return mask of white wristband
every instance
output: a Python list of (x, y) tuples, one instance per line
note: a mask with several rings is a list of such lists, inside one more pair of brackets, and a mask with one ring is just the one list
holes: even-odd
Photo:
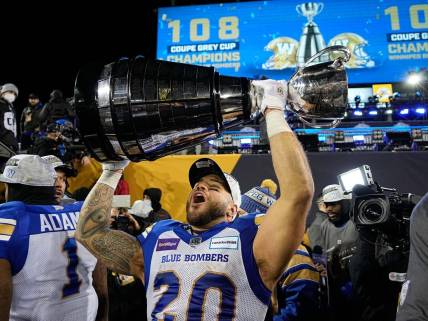
[(99, 183), (101, 183), (105, 184), (109, 186), (115, 190), (120, 179), (123, 171), (120, 170), (118, 171), (104, 170), (98, 180)]
[(269, 138), (270, 138), (279, 133), (284, 132), (292, 132), (292, 131), (285, 119), (285, 116), (283, 111), (281, 110), (273, 109), (268, 112), (267, 112), (265, 116), (267, 129), (267, 134)]

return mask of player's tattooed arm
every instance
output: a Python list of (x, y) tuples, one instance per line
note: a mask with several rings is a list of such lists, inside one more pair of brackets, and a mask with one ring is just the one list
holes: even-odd
[(81, 243), (110, 269), (126, 275), (134, 275), (141, 278), (143, 275), (143, 270), (144, 266), (142, 249), (136, 238), (124, 232), (110, 229), (110, 208), (114, 192), (113, 188), (105, 184), (98, 182), (91, 191), (87, 198), (81, 210), (76, 231), (76, 239)]

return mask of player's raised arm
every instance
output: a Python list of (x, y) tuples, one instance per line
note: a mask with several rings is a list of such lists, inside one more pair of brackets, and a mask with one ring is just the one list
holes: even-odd
[(113, 195), (116, 186), (128, 161), (106, 163), (103, 164), (103, 173), (89, 194), (84, 203), (81, 210), (76, 231), (76, 239), (81, 243), (110, 269), (126, 275), (133, 275), (143, 279), (143, 274), (144, 266), (142, 248), (136, 238), (124, 232), (110, 229), (110, 212)]
[(306, 156), (299, 142), (285, 120), (284, 111), (286, 92), (286, 83), (282, 81), (265, 80), (254, 82), (260, 93), (261, 108), (265, 115), (274, 169), (279, 183), (281, 196), (269, 209), (263, 223), (260, 227), (253, 244), (253, 249), (256, 262), (263, 281), (268, 288), (272, 289), (303, 237), (307, 214), (312, 200), (314, 189), (312, 177)]

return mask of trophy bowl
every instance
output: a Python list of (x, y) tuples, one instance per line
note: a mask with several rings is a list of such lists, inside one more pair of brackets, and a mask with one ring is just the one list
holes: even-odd
[[(302, 122), (312, 127), (319, 128), (329, 128), (337, 126), (344, 117), (346, 109), (347, 101), (348, 83), (345, 68), (345, 64), (350, 58), (350, 50), (343, 46), (331, 46), (320, 51), (309, 59), (302, 68), (298, 69), (288, 82), (288, 91), (287, 108), (298, 115)], [(321, 55), (327, 55), (335, 58), (325, 62), (313, 64)]]

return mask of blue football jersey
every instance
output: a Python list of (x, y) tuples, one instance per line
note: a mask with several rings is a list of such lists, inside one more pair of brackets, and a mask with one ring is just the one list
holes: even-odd
[(192, 235), (189, 231), (186, 224), (171, 220), (161, 221), (142, 234), (139, 238), (144, 253), (145, 269), (145, 280), (147, 296), (147, 320), (173, 320), (177, 321), (216, 320), (229, 321), (252, 320), (264, 320), (271, 293), (265, 286), (260, 277), (253, 253), (253, 242), (258, 229), (255, 215), (247, 215), (231, 223), (223, 222), (198, 235)]
[(59, 321), (86, 320), (95, 320), (98, 304), (98, 299), (92, 284), (92, 273), (96, 264), (96, 258), (74, 239), (74, 234), (82, 202), (78, 202), (64, 206), (55, 206), (27, 205), (21, 202), (9, 202), (0, 206), (0, 259), (8, 260), (12, 269), (13, 293), (10, 320)]

